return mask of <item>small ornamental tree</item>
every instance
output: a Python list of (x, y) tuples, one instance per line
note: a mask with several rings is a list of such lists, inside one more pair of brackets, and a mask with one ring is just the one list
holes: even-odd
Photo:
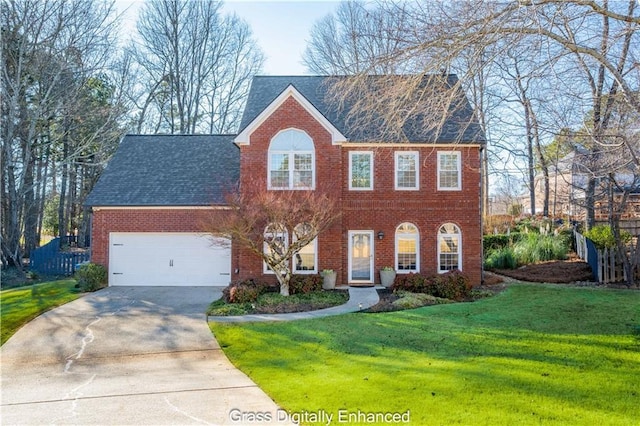
[(241, 248), (247, 249), (263, 260), (274, 273), (280, 285), (280, 295), (289, 296), (289, 285), (292, 275), (292, 259), (306, 246), (312, 243), (319, 234), (330, 227), (339, 215), (335, 199), (317, 190), (266, 190), (263, 182), (249, 181), (242, 186), (242, 191), (227, 194), (226, 200), (230, 210), (217, 210), (212, 213), (205, 230), (214, 235), (225, 235)]

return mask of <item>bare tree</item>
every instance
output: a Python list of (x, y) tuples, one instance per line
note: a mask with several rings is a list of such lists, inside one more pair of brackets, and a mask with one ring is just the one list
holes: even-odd
[[(534, 58), (537, 69), (545, 69), (545, 78), (555, 82), (544, 103), (545, 123), (531, 114), (536, 111), (533, 99), (520, 97), (529, 125), (528, 133), (533, 149), (528, 158), (537, 158), (535, 166), (540, 166), (543, 145), (551, 140), (561, 127), (575, 127), (589, 111), (594, 111), (590, 134), (598, 142), (592, 156), (597, 163), (598, 151), (605, 141), (611, 106), (602, 97), (619, 93), (619, 100), (640, 112), (637, 90), (640, 74), (638, 52), (639, 43), (637, 30), (640, 20), (637, 2), (632, 0), (626, 2), (537, 0), (498, 3), (485, 1), (437, 2), (409, 2), (382, 0), (376, 3), (380, 10), (396, 15), (396, 22), (403, 23), (394, 31), (375, 36), (395, 40), (394, 49), (371, 58), (371, 64), (359, 68), (360, 73), (345, 84), (343, 80), (335, 92), (336, 96), (344, 98), (358, 96), (362, 100), (355, 103), (355, 111), (364, 117), (382, 119), (398, 133), (413, 104), (422, 110), (428, 97), (430, 124), (436, 130), (438, 124), (455, 106), (448, 102), (455, 90), (439, 93), (437, 101), (417, 83), (418, 77), (411, 83), (409, 79), (389, 79), (384, 90), (367, 87), (365, 75), (381, 68), (405, 69), (420, 74), (439, 74), (444, 70), (456, 69), (462, 81), (472, 79), (504, 58), (513, 46), (519, 46), (514, 54), (519, 64), (526, 58)], [(587, 220), (589, 227), (593, 222), (594, 188), (595, 180), (590, 180), (587, 190)], [(510, 76), (491, 75), (485, 81), (507, 78), (517, 86), (518, 73), (512, 72)], [(379, 106), (392, 99), (397, 107), (382, 111)], [(570, 98), (571, 108), (567, 109), (565, 100), (560, 98)], [(541, 129), (545, 129), (546, 142), (541, 139)], [(632, 147), (625, 144), (630, 159)]]
[(265, 58), (252, 38), (250, 29), (246, 23), (234, 15), (223, 17), (220, 12), (222, 2), (213, 0), (192, 1), (184, 0), (151, 0), (142, 7), (137, 25), (139, 40), (131, 50), (142, 75), (136, 103), (139, 109), (137, 132), (192, 134), (198, 132), (219, 133), (228, 132), (236, 126), (241, 103), (248, 92), (250, 80), (261, 68)]
[(392, 74), (400, 72), (405, 64), (378, 60), (404, 48), (399, 34), (404, 30), (409, 14), (400, 12), (389, 13), (378, 5), (372, 5), (360, 0), (349, 0), (341, 2), (334, 14), (330, 14), (315, 23), (311, 31), (311, 38), (303, 55), (303, 62), (311, 72), (323, 75), (350, 75), (359, 73), (378, 74)]
[[(38, 245), (45, 200), (60, 190), (60, 220), (65, 225), (72, 215), (69, 206), (78, 204), (78, 197), (90, 189), (89, 184), (80, 191), (77, 176), (89, 169), (101, 167), (94, 154), (112, 137), (104, 129), (112, 125), (119, 117), (111, 107), (114, 103), (111, 96), (103, 103), (89, 101), (103, 95), (97, 81), (108, 84), (101, 74), (106, 71), (115, 46), (116, 22), (111, 4), (99, 1), (41, 0), (11, 0), (3, 2), (1, 10), (2, 28), (2, 233), (2, 262), (20, 268), (22, 256)], [(77, 133), (79, 124), (84, 130)]]
[(204, 230), (214, 235), (228, 236), (241, 249), (247, 250), (265, 262), (274, 273), (280, 285), (280, 293), (285, 296), (289, 296), (289, 283), (292, 276), (291, 261), (300, 250), (313, 242), (315, 238), (330, 227), (339, 216), (336, 200), (325, 194), (318, 191), (270, 191), (265, 189), (262, 181), (254, 180), (245, 182), (241, 190), (229, 194), (226, 198), (230, 210), (224, 210), (222, 214), (217, 211), (213, 212)]

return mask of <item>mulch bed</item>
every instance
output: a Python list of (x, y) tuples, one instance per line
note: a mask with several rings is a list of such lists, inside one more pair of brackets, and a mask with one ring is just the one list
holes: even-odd
[(505, 270), (503, 269), (492, 271), (498, 274), (524, 281), (533, 282), (562, 283), (570, 283), (588, 281), (592, 281), (593, 279), (590, 266), (586, 262), (578, 260), (570, 260), (566, 261), (556, 261), (544, 262), (536, 264), (528, 265), (512, 270)]

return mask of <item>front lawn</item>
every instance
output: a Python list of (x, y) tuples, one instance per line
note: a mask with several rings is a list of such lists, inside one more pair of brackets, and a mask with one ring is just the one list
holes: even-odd
[(0, 316), (1, 344), (5, 343), (20, 327), (40, 314), (53, 308), (71, 301), (79, 297), (79, 291), (75, 288), (76, 282), (74, 279), (66, 279), (38, 284), (6, 290), (0, 291)]
[(640, 291), (564, 287), (549, 285), (514, 285), (495, 297), (476, 302), (432, 306), (413, 310), (378, 314), (362, 313), (285, 323), (211, 324), (211, 328), (230, 360), (246, 373), (282, 407), (294, 413), (323, 411), (334, 415), (333, 423), (337, 424), (338, 412), (410, 412), (411, 424), (640, 424)]

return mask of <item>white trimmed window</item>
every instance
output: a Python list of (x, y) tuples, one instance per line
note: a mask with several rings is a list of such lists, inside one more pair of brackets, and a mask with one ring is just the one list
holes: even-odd
[(268, 155), (268, 189), (314, 189), (315, 185), (315, 151), (313, 141), (306, 132), (295, 129), (288, 129), (280, 132), (271, 140)]
[[(264, 253), (268, 256), (276, 255), (276, 256), (280, 257), (285, 253), (288, 248), (288, 231), (284, 225), (277, 223), (272, 223), (266, 227), (264, 234), (264, 243), (263, 247)], [(274, 272), (267, 263), (263, 261), (263, 272), (273, 274)]]
[[(312, 274), (317, 273), (317, 237), (313, 241), (302, 248), (294, 255), (293, 264), (293, 272), (300, 274)], [(301, 223), (294, 228), (293, 237), (293, 241), (297, 240), (301, 237), (311, 232), (314, 232), (313, 227), (307, 223)]]
[(461, 236), (460, 229), (454, 223), (446, 223), (440, 227), (438, 234), (438, 270), (440, 274), (454, 270), (462, 270), (461, 259)]
[(449, 152), (438, 152), (438, 190), (448, 191), (449, 190), (461, 190), (461, 165), (460, 152), (453, 151)]
[(419, 158), (418, 152), (410, 151), (399, 151), (395, 153), (395, 190), (418, 190), (419, 188), (418, 158)]
[(369, 151), (353, 151), (349, 153), (349, 190), (373, 190), (373, 153)]
[(419, 233), (417, 227), (410, 223), (402, 223), (397, 227), (395, 237), (396, 271), (399, 273), (419, 272)]

